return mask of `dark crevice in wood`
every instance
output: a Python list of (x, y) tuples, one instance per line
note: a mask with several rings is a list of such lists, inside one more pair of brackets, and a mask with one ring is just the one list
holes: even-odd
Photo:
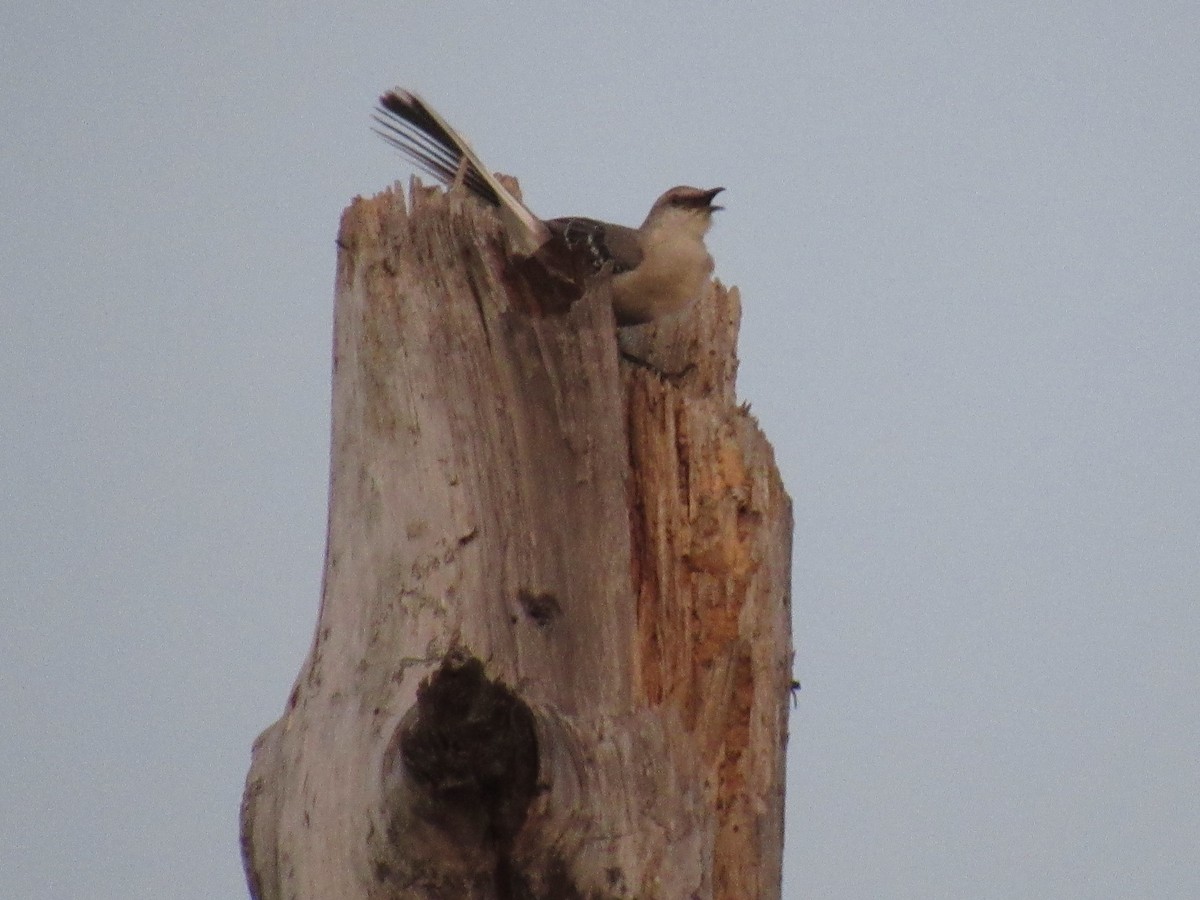
[(508, 687), (487, 677), (482, 661), (457, 648), (447, 654), (438, 670), (418, 687), (415, 716), (400, 725), (399, 752), (408, 775), (441, 806), (480, 819), (483, 833), (498, 845), (510, 842), (523, 824), (529, 804), (537, 791), (538, 751), (532, 712)]
[(546, 592), (536, 593), (523, 590), (518, 593), (518, 600), (526, 613), (540, 629), (544, 629), (555, 621), (562, 614), (562, 607), (557, 598), (551, 593)]

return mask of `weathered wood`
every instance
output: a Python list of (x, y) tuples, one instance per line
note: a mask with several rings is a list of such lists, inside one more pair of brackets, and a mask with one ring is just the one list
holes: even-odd
[(455, 196), (417, 191), (409, 211), (396, 191), (353, 203), (343, 218), (336, 294), (330, 504), (323, 596), (314, 642), (281, 718), (255, 744), (242, 812), (243, 847), (251, 893), (256, 898), (767, 898), (779, 896), (783, 822), (783, 765), (790, 664), (790, 506), (765, 439), (748, 413), (734, 405), (738, 295), (717, 285), (693, 312), (665, 325), (623, 330), (619, 352), (606, 286), (595, 286), (565, 312), (545, 312), (546, 286), (512, 263), (492, 216)]

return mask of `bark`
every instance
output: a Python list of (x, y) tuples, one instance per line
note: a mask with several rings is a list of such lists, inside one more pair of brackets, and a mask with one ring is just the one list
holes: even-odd
[(324, 585), (315, 639), (282, 716), (256, 741), (242, 808), (242, 843), (250, 891), (255, 898), (778, 898), (783, 828), (783, 769), (790, 676), (790, 506), (764, 436), (734, 396), (739, 295), (714, 283), (710, 295), (670, 324), (621, 330), (619, 343), (605, 284), (594, 285), (575, 303), (571, 284), (512, 261), (493, 216), (456, 196), (415, 191), (410, 212), (397, 191), (353, 203), (342, 219), (336, 293), (330, 500)]

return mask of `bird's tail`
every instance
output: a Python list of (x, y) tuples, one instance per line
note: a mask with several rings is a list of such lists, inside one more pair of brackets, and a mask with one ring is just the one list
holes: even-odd
[(499, 209), (520, 251), (530, 255), (550, 238), (548, 227), (490, 173), (467, 143), (437, 112), (414, 93), (397, 88), (382, 95), (373, 119), (379, 127), (374, 131), (415, 165), (448, 187), (459, 181), (476, 196)]

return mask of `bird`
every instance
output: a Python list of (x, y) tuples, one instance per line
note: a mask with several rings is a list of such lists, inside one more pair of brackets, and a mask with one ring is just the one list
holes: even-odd
[(373, 117), (376, 133), (416, 166), (449, 188), (459, 184), (479, 199), (497, 209), (516, 253), (529, 258), (557, 244), (582, 262), (582, 268), (589, 277), (610, 277), (616, 322), (620, 326), (644, 324), (687, 308), (702, 294), (715, 266), (704, 242), (714, 212), (723, 209), (712, 202), (725, 188), (704, 189), (683, 185), (670, 188), (655, 201), (641, 226), (634, 228), (577, 216), (541, 220), (491, 173), (470, 146), (428, 103), (415, 93), (398, 87), (381, 95)]

